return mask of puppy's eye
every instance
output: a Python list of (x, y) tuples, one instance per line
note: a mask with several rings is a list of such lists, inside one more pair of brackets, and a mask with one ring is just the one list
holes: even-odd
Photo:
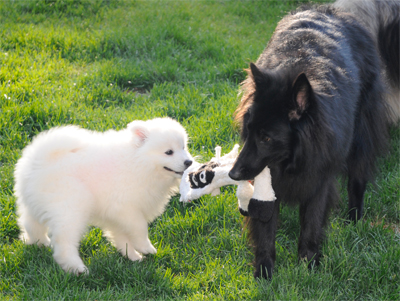
[(171, 150), (169, 150), (164, 153), (167, 155), (173, 155), (173, 151)]

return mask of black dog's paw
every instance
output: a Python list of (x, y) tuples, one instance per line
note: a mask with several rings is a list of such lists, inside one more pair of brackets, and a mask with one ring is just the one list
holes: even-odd
[(263, 222), (267, 222), (272, 218), (274, 211), (274, 206), (275, 202), (273, 201), (262, 201), (252, 198), (249, 203), (248, 208), (248, 214), (251, 218), (258, 219)]
[(353, 224), (357, 223), (358, 220), (362, 219), (362, 208), (352, 208), (349, 212), (349, 217), (350, 223), (354, 223)]
[(249, 216), (249, 215), (248, 211), (245, 210), (239, 207), (239, 212), (244, 216)]
[(265, 262), (263, 262), (257, 265), (254, 274), (254, 278), (271, 280), (272, 279), (273, 267), (274, 266), (273, 262), (267, 261)]

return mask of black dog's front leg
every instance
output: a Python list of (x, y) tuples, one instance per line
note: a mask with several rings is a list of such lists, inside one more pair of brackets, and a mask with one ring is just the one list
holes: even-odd
[(255, 268), (254, 277), (257, 278), (263, 277), (261, 278), (271, 279), (275, 261), (276, 256), (275, 241), (276, 232), (279, 213), (279, 202), (275, 200), (272, 216), (267, 223), (257, 218), (249, 217), (249, 221), (248, 225), (249, 229), (249, 238), (253, 244), (255, 257), (255, 263), (254, 261)]
[(299, 260), (306, 260), (308, 263), (308, 267), (311, 268), (319, 264), (320, 252), (320, 245), (324, 237), (324, 229), (333, 200), (338, 197), (338, 194), (333, 180), (331, 181), (326, 181), (325, 187), (321, 188), (319, 192), (307, 202), (300, 205), (300, 220), (301, 228), (298, 247)]

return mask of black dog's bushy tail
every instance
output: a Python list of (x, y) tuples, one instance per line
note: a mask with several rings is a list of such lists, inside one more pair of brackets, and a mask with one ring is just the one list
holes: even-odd
[(390, 108), (391, 121), (390, 122), (395, 124), (400, 121), (400, 42), (400, 1), (388, 1), (386, 2), (377, 2), (378, 14), (378, 31), (376, 34), (376, 39), (383, 69), (388, 83), (387, 88), (387, 102)]
[(377, 40), (380, 54), (386, 69), (388, 79), (393, 87), (399, 89), (400, 87), (400, 42), (399, 38), (400, 32), (400, 9), (395, 10), (395, 18), (389, 21), (380, 18)]
[(400, 121), (400, 48), (399, 44), (400, 26), (400, 0), (387, 0), (383, 1), (377, 0), (336, 0), (335, 6), (341, 9), (356, 15), (359, 19), (370, 32), (377, 46), (381, 60), (381, 66), (386, 78), (386, 102), (389, 106), (390, 110), (390, 123), (395, 124)]

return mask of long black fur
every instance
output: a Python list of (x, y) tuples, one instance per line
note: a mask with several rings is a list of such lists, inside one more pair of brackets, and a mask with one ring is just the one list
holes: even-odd
[(380, 56), (382, 65), (381, 68), (385, 81), (385, 86), (386, 92), (385, 99), (390, 108), (390, 120), (393, 125), (397, 125), (400, 120), (400, 43), (399, 39), (400, 35), (400, 0), (335, 0), (334, 6), (354, 14), (359, 19), (360, 23), (364, 25), (369, 31), (373, 39), (376, 43)]
[(244, 146), (229, 175), (236, 180), (252, 180), (268, 165), (271, 171), (273, 185), (277, 198), (274, 205), (272, 218), (267, 222), (257, 218), (249, 218), (248, 226), (255, 253), (255, 277), (271, 278), (275, 260), (275, 239), (280, 203), (299, 204), (301, 229), (298, 246), (298, 258), (307, 260), (310, 267), (319, 262), (321, 243), (324, 237), (324, 229), (331, 207), (339, 197), (336, 178), (341, 172), (348, 176), (349, 218), (354, 221), (362, 217), (364, 192), (368, 181), (372, 181), (376, 170), (376, 158), (386, 150), (388, 135), (388, 111), (382, 96), (384, 88), (381, 78), (379, 56), (370, 35), (351, 14), (341, 12), (329, 6), (322, 6), (317, 8), (303, 8), (290, 14), (281, 20), (267, 46), (255, 64), (251, 64), (248, 77), (243, 84), (244, 93), (236, 115), (240, 124)]

